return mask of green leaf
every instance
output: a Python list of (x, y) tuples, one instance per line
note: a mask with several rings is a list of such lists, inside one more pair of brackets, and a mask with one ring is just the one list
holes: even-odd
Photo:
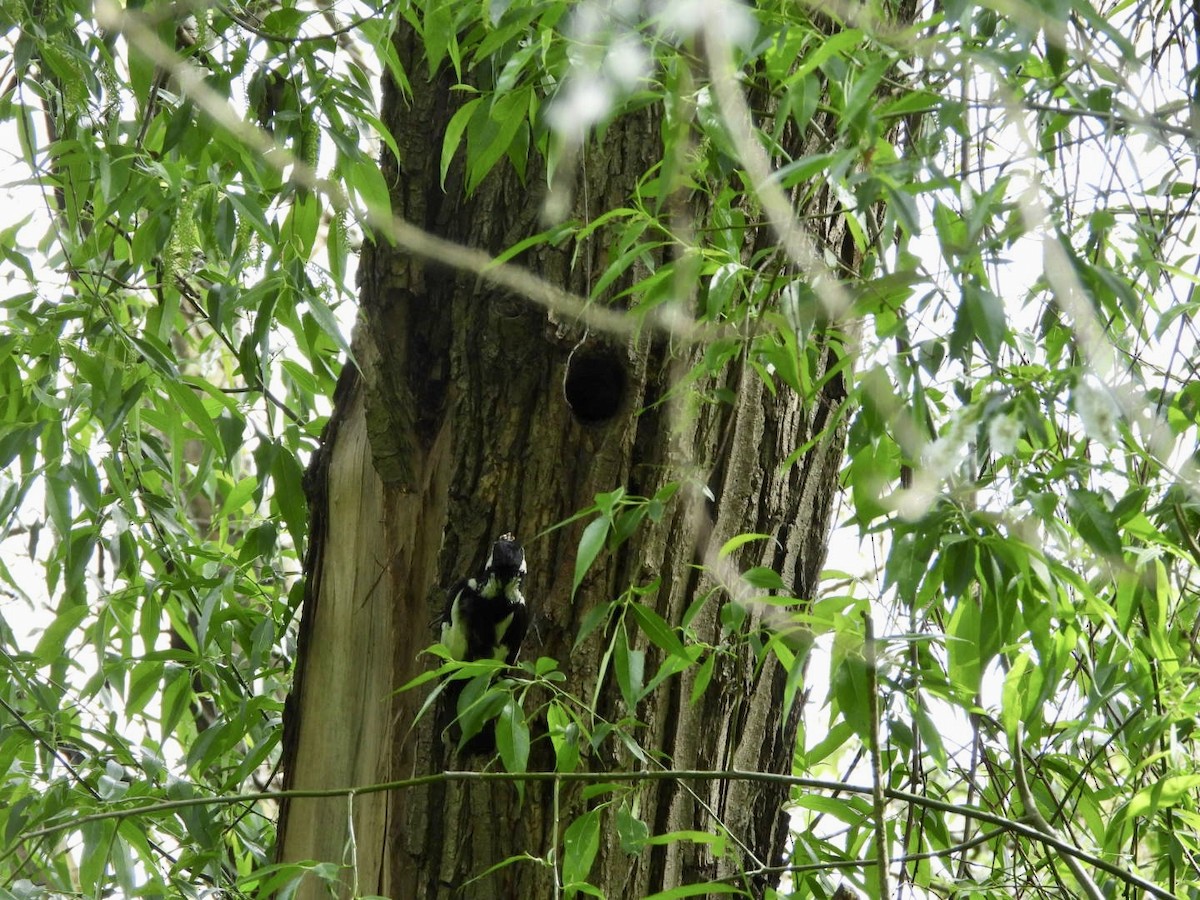
[(626, 853), (633, 856), (639, 855), (645, 846), (650, 835), (649, 827), (633, 813), (628, 803), (624, 802), (617, 809), (615, 816), (617, 832), (620, 840), (621, 849)]
[(529, 92), (527, 87), (496, 97), (487, 117), (472, 117), (468, 131), (468, 173), (467, 192), (472, 193), (500, 159), (504, 157), (525, 118), (529, 104)]
[[(529, 730), (522, 707), (510, 696), (498, 716), (496, 727), (497, 748), (506, 771), (514, 773), (526, 772), (530, 749), (530, 737)], [(514, 783), (520, 796), (524, 796), (524, 782), (518, 781)]]
[(310, 258), (316, 239), (320, 222), (322, 207), (318, 197), (313, 194), (305, 194), (297, 196), (282, 227), (281, 238), (285, 244), (290, 245), (297, 256), (306, 261)]
[(696, 884), (682, 885), (650, 895), (644, 900), (675, 900), (675, 898), (742, 893), (739, 887), (721, 882), (709, 882)]
[(333, 310), (320, 294), (312, 293), (305, 298), (309, 309), (314, 319), (320, 326), (323, 333), (328, 336), (347, 358), (353, 361), (353, 352), (338, 323)]
[(981, 618), (979, 606), (972, 598), (965, 596), (958, 599), (946, 627), (946, 645), (948, 661), (948, 676), (952, 684), (957, 687), (963, 697), (973, 698), (979, 690), (983, 666), (980, 650), (981, 640), (980, 626)]
[(346, 167), (348, 171), (346, 179), (348, 186), (354, 189), (367, 207), (371, 216), (380, 219), (390, 218), (392, 214), (390, 193), (378, 165), (371, 160), (363, 158)]
[(580, 758), (579, 728), (566, 709), (560, 704), (552, 701), (547, 707), (547, 727), (555, 753), (555, 772), (572, 772), (577, 769)]
[(869, 739), (871, 724), (869, 698), (869, 687), (866, 662), (860, 655), (851, 653), (847, 655), (834, 670), (831, 686), (831, 690), (844, 719), (861, 739), (865, 741)]
[(461, 140), (462, 134), (475, 111), (479, 109), (483, 98), (477, 97), (468, 101), (455, 112), (447, 126), (443, 141), (440, 169), (440, 185), (445, 188), (446, 175)]
[(335, 286), (340, 289), (346, 289), (346, 264), (349, 254), (346, 231), (345, 219), (340, 214), (334, 216), (329, 223), (326, 245), (328, 270), (331, 278)]
[(615, 646), (613, 655), (617, 682), (623, 698), (630, 710), (634, 709), (644, 693), (645, 652), (630, 647), (624, 629), (619, 629), (614, 639)]
[(577, 818), (568, 825), (563, 835), (562, 879), (564, 888), (568, 889), (585, 883), (590, 872), (599, 848), (600, 822), (600, 809), (592, 809)]
[(980, 286), (972, 286), (964, 289), (964, 309), (974, 334), (984, 348), (989, 359), (995, 360), (998, 356), (1007, 334), (1007, 325), (1003, 301), (989, 290)]
[(830, 759), (855, 733), (854, 727), (846, 720), (834, 722), (823, 738), (802, 754), (804, 762), (805, 768), (810, 769)]
[(694, 830), (680, 830), (652, 836), (645, 841), (649, 845), (667, 845), (681, 841), (687, 841), (710, 846), (712, 854), (718, 857), (723, 855), (726, 841), (723, 835)]
[(1005, 677), (1002, 693), (1001, 723), (1007, 735), (1017, 735), (1017, 728), (1025, 719), (1025, 699), (1028, 694), (1027, 679), (1035, 665), (1028, 654), (1020, 653), (1012, 663)]
[(630, 606), (641, 629), (654, 644), (673, 656), (687, 659), (687, 654), (683, 645), (673, 629), (653, 609), (638, 602), (632, 602)]
[(1116, 523), (1101, 497), (1094, 492), (1086, 489), (1073, 489), (1068, 492), (1067, 508), (1070, 519), (1082, 538), (1094, 552), (1106, 558), (1115, 559), (1122, 555), (1122, 543)]
[(598, 625), (606, 619), (613, 610), (613, 604), (607, 603), (593, 607), (584, 614), (574, 643), (573, 650), (578, 648), (595, 629)]
[(779, 573), (774, 570), (766, 567), (752, 567), (742, 574), (744, 580), (753, 587), (762, 590), (788, 591)]
[(162, 385), (173, 402), (196, 426), (204, 440), (214, 449), (220, 451), (223, 446), (213, 415), (209, 413), (203, 401), (191, 387), (181, 381), (164, 380)]
[(114, 836), (117, 825), (116, 820), (105, 820), (86, 823), (81, 826), (82, 845), (78, 870), (80, 886), (88, 893), (98, 895), (103, 884), (102, 877), (106, 868), (111, 860)]
[(34, 657), (44, 664), (48, 665), (61, 659), (64, 655), (64, 650), (67, 639), (72, 635), (89, 613), (89, 607), (84, 604), (71, 604), (63, 607), (58, 610), (53, 620), (42, 633), (33, 651)]
[(303, 548), (306, 535), (308, 516), (307, 505), (302, 483), (303, 472), (294, 454), (281, 448), (279, 452), (275, 454), (271, 472), (274, 488), (273, 499), (298, 549)]
[(136, 715), (143, 710), (160, 687), (164, 669), (164, 662), (151, 660), (138, 663), (134, 665), (130, 674), (129, 688), (125, 705), (125, 715), (131, 717)]
[(596, 507), (606, 518), (614, 518), (617, 508), (625, 499), (626, 495), (624, 488), (619, 487), (611, 491), (600, 493), (595, 495)]
[(446, 55), (449, 42), (453, 40), (454, 28), (453, 10), (451, 4), (435, 3), (429, 5), (424, 14), (422, 33), (429, 74), (431, 80), (437, 73), (438, 67)]
[(458, 720), (462, 732), (459, 741), (459, 748), (463, 748), (471, 738), (480, 733), (488, 722), (496, 719), (511, 696), (508, 692), (492, 684), (490, 672), (473, 677), (464, 687), (459, 697), (457, 706)]
[(772, 536), (767, 534), (749, 533), (744, 533), (735, 536), (724, 543), (718, 554), (719, 558), (725, 558), (744, 545), (755, 541), (766, 540), (771, 540)]
[(275, 241), (275, 231), (268, 221), (264, 212), (256, 199), (235, 191), (228, 191), (226, 195), (229, 200), (246, 221), (254, 227), (259, 237), (268, 243), (273, 245)]
[(698, 669), (694, 679), (690, 697), (690, 703), (695, 704), (704, 694), (713, 676), (716, 659), (716, 653), (709, 653)]
[(300, 9), (284, 7), (270, 11), (263, 19), (264, 30), (271, 33), (291, 36), (295, 34), (299, 27), (306, 19), (307, 15)]
[(574, 598), (583, 579), (591, 567), (605, 543), (611, 524), (611, 518), (601, 517), (589, 523), (581, 536), (576, 556), (572, 586), (572, 598)]
[(1191, 803), (1200, 787), (1200, 774), (1179, 774), (1168, 776), (1134, 794), (1118, 818), (1125, 820), (1134, 818), (1151, 816), (1159, 810), (1173, 808), (1185, 802)]
[(865, 35), (861, 30), (854, 28), (842, 30), (819, 41), (815, 47), (804, 54), (803, 61), (792, 73), (791, 78), (800, 77), (814, 71), (832, 57), (856, 46), (864, 39)]

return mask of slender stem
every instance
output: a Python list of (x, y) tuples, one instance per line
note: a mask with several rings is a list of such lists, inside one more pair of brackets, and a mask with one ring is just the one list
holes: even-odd
[(359, 893), (359, 876), (357, 844), (354, 821), (354, 811), (355, 791), (350, 791), (347, 795), (347, 838), (345, 852), (349, 858), (352, 880), (352, 896), (358, 897)]
[[(1025, 818), (1041, 831), (1050, 834), (1054, 832), (1038, 808), (1029, 786), (1024, 770), (1023, 749), (1025, 742), (1025, 733), (1023, 725), (1019, 722), (1012, 739), (1011, 752), (1013, 763), (1013, 772), (1019, 796), (1024, 807)], [(1064, 854), (1063, 860), (1076, 879), (1085, 895), (1091, 900), (1104, 900), (1104, 895), (1083, 867), (1078, 859), (1069, 854)]]
[(874, 827), (874, 841), (879, 897), (884, 900), (890, 896), (888, 856), (885, 828), (885, 810), (886, 804), (880, 742), (879, 723), (880, 713), (876, 642), (870, 610), (863, 612), (865, 635), (864, 649), (867, 674), (867, 698), (869, 710), (869, 744), (872, 779), (872, 796)]
[(553, 881), (553, 894), (554, 900), (559, 900), (561, 892), (561, 873), (559, 861), (558, 842), (560, 823), (560, 795), (561, 781), (555, 777), (552, 786), (553, 808), (553, 821), (552, 844), (550, 851), (550, 856), (553, 867), (552, 877)]

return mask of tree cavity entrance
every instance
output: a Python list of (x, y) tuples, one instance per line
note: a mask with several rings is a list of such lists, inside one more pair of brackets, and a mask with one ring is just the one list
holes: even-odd
[(613, 352), (603, 349), (586, 350), (580, 349), (573, 353), (568, 360), (563, 386), (565, 399), (577, 421), (587, 425), (601, 424), (613, 418), (621, 407), (626, 387), (626, 375), (622, 363)]

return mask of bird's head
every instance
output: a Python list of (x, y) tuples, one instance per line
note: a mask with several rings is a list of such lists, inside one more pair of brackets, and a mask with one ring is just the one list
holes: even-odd
[(512, 593), (518, 590), (526, 573), (526, 566), (524, 550), (512, 533), (505, 533), (494, 542), (485, 564), (483, 575), (484, 586), (482, 593), (486, 596), (494, 596), (502, 592), (511, 599), (516, 599)]

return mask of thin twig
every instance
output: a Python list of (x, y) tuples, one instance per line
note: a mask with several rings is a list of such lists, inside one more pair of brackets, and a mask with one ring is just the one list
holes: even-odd
[[(1029, 786), (1024, 770), (1023, 749), (1025, 742), (1025, 733), (1023, 724), (1018, 722), (1011, 743), (1010, 753), (1012, 758), (1014, 779), (1024, 810), (1025, 817), (1039, 830), (1048, 834), (1053, 834), (1053, 830), (1038, 808)], [(1105, 896), (1081, 865), (1079, 860), (1070, 854), (1064, 854), (1063, 860), (1074, 876), (1089, 900), (1105, 900)]]
[(871, 613), (869, 609), (862, 613), (865, 631), (864, 651), (867, 675), (867, 694), (869, 725), (869, 744), (872, 779), (872, 800), (874, 824), (874, 845), (877, 868), (879, 897), (884, 900), (890, 896), (888, 856), (885, 828), (885, 812), (884, 779), (880, 743), (879, 720), (880, 715), (877, 650)]
[(553, 865), (553, 894), (554, 900), (559, 900), (561, 892), (561, 875), (560, 856), (558, 848), (560, 821), (560, 801), (561, 781), (556, 778), (553, 782), (552, 788), (553, 796), (553, 832), (551, 852), (551, 861)]

